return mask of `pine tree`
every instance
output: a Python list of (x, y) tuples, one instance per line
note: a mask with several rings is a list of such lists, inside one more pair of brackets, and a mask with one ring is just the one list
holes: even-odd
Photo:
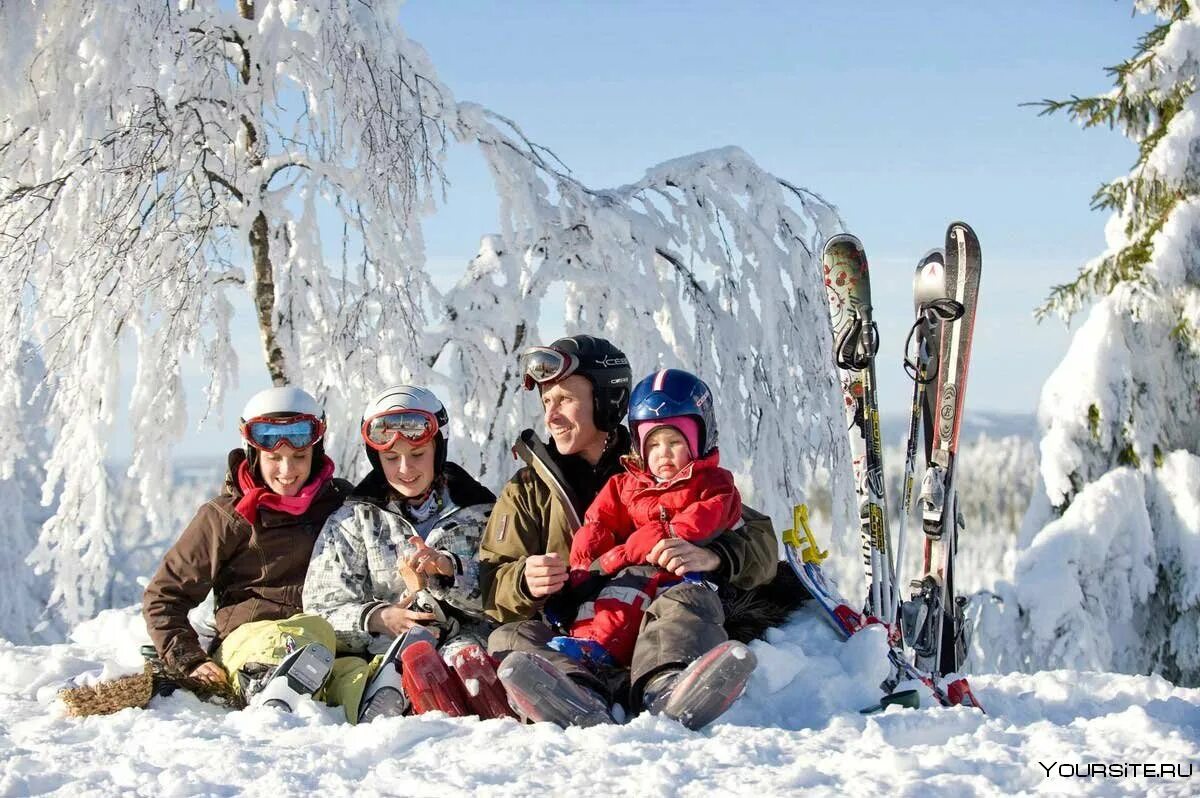
[(1084, 266), (1075, 281), (1055, 287), (1039, 314), (1055, 313), (1066, 319), (1092, 304), (1065, 357), (1044, 386), (1038, 415), (1043, 435), (1038, 489), (1024, 520), (1013, 585), (1004, 599), (1019, 608), (1004, 621), (1028, 644), (1023, 664), (1028, 667), (1072, 667), (1160, 673), (1187, 684), (1200, 683), (1200, 408), (1200, 93), (1200, 14), (1188, 2), (1137, 2), (1138, 11), (1156, 13), (1161, 23), (1141, 38), (1132, 57), (1109, 70), (1115, 88), (1101, 96), (1042, 102), (1043, 113), (1063, 111), (1085, 127), (1109, 126), (1138, 143), (1139, 155), (1130, 173), (1103, 185), (1093, 197), (1093, 207), (1113, 212), (1106, 229), (1108, 250)]

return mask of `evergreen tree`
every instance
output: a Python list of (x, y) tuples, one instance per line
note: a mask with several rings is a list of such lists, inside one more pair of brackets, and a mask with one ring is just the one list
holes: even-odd
[(1101, 96), (1042, 102), (1043, 113), (1063, 111), (1085, 127), (1109, 126), (1138, 143), (1139, 155), (1130, 173), (1103, 185), (1093, 197), (1093, 207), (1113, 212), (1106, 229), (1108, 250), (1084, 266), (1074, 281), (1055, 287), (1039, 314), (1055, 313), (1066, 319), (1092, 303), (1063, 360), (1044, 386), (1039, 412), (1042, 437), (1039, 484), (1023, 525), (1013, 583), (998, 591), (1005, 599), (1004, 611), (983, 613), (1007, 629), (983, 628), (979, 652), (996, 665), (1000, 656), (987, 645), (1018, 635), (1025, 643), (1021, 665), (1034, 668), (1071, 667), (1160, 673), (1187, 684), (1200, 683), (1200, 339), (1200, 14), (1189, 2), (1136, 2), (1137, 10), (1157, 14), (1161, 23), (1140, 39), (1133, 57), (1110, 69), (1115, 88)]

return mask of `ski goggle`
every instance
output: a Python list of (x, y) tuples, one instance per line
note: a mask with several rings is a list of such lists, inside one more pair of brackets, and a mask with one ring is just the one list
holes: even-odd
[(257, 449), (266, 452), (274, 452), (285, 444), (294, 449), (305, 449), (322, 439), (325, 429), (324, 421), (307, 414), (285, 417), (257, 417), (241, 422), (241, 436)]
[(521, 353), (519, 362), (523, 376), (523, 386), (525, 390), (532, 390), (535, 386), (560, 381), (573, 373), (580, 365), (579, 358), (573, 354), (546, 347), (533, 347)]
[(382, 412), (365, 420), (362, 426), (362, 436), (367, 445), (378, 451), (385, 451), (391, 448), (398, 440), (403, 439), (414, 447), (423, 445), (431, 441), (440, 429), (434, 414), (418, 409), (396, 409)]

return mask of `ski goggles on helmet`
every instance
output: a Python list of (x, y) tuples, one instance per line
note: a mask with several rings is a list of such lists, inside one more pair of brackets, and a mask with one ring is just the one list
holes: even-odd
[(533, 347), (521, 353), (519, 362), (523, 376), (523, 386), (525, 390), (532, 390), (535, 386), (557, 382), (569, 376), (579, 368), (580, 360), (576, 355), (547, 347)]
[(385, 451), (391, 448), (398, 440), (403, 439), (414, 447), (423, 445), (431, 441), (438, 432), (439, 427), (436, 417), (427, 411), (412, 408), (387, 410), (365, 420), (362, 426), (362, 436), (366, 444), (377, 451)]
[(293, 416), (277, 417), (260, 416), (243, 421), (241, 425), (241, 434), (246, 441), (259, 450), (266, 452), (274, 452), (285, 444), (294, 449), (302, 449), (310, 447), (322, 439), (325, 429), (324, 421), (305, 413)]

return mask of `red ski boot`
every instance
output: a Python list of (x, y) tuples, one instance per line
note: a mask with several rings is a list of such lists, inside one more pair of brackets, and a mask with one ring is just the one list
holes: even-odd
[(456, 651), (450, 658), (450, 666), (462, 684), (470, 711), (481, 719), (505, 717), (515, 717), (515, 713), (509, 708), (506, 692), (498, 677), (494, 660), (477, 644), (471, 644)]
[(414, 715), (436, 710), (457, 717), (471, 714), (462, 686), (443, 661), (441, 657), (431, 644), (425, 641), (420, 641), (405, 649), (401, 657), (402, 662), (401, 675), (403, 689), (411, 702)]

